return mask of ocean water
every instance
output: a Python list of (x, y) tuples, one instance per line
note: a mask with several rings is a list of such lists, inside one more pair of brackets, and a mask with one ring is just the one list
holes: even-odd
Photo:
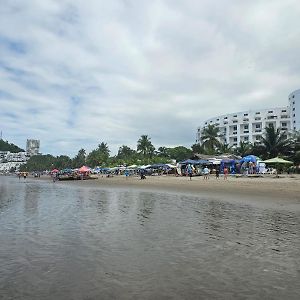
[(74, 184), (29, 179), (25, 182), (16, 178), (1, 176), (0, 181), (0, 299), (40, 299), (219, 299), (300, 299), (300, 212), (250, 205), (248, 201), (232, 202), (202, 195), (197, 196), (137, 190), (94, 188), (82, 186), (81, 182)]

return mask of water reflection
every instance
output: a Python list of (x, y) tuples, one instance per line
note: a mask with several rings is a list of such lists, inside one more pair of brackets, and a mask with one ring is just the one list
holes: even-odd
[(0, 288), (2, 299), (160, 299), (164, 298), (193, 299), (239, 299), (243, 298), (260, 299), (298, 299), (300, 295), (299, 285), (300, 225), (300, 213), (261, 208), (251, 205), (226, 202), (213, 198), (147, 192), (89, 188), (66, 184), (51, 184), (39, 181), (29, 181), (20, 184), (16, 178), (0, 178), (0, 265)]

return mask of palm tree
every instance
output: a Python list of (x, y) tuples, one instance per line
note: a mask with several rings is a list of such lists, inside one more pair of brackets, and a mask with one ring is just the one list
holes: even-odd
[(153, 154), (155, 150), (155, 148), (152, 143), (150, 138), (148, 138), (148, 135), (142, 135), (140, 139), (138, 140), (137, 147), (137, 151), (141, 151), (140, 152), (144, 157), (149, 156), (150, 158)]
[(218, 140), (219, 134), (219, 128), (214, 125), (210, 125), (210, 123), (207, 127), (202, 130), (201, 137), (202, 142), (205, 149), (208, 153), (214, 153), (216, 148), (220, 145), (219, 138)]
[(230, 145), (226, 143), (220, 143), (217, 147), (217, 149), (220, 154), (231, 153), (232, 151), (232, 146), (228, 146)]
[(251, 143), (247, 142), (245, 142), (241, 141), (239, 145), (240, 146), (235, 149), (235, 153), (243, 157), (247, 155), (251, 154), (252, 147)]
[(290, 152), (291, 144), (291, 140), (287, 138), (286, 134), (285, 133), (280, 131), (279, 127), (276, 131), (272, 124), (269, 125), (271, 126), (266, 127), (265, 130), (265, 137), (262, 137), (261, 141), (262, 151), (263, 149), (265, 155), (269, 158), (278, 156), (278, 154), (287, 154)]

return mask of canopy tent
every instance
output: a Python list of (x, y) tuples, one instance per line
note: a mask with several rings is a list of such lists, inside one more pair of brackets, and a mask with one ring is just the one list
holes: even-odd
[(228, 167), (229, 167), (229, 173), (233, 174), (237, 173), (236, 172), (235, 164), (237, 161), (233, 159), (222, 159), (222, 160), (220, 164), (220, 170), (223, 174), (225, 166)]
[(53, 173), (58, 173), (60, 171), (58, 169), (54, 169), (50, 172)]
[(83, 173), (89, 172), (92, 170), (90, 168), (86, 166), (82, 166), (82, 167), (78, 169), (78, 172)]
[(184, 161), (179, 162), (179, 164), (184, 165), (190, 164), (195, 165), (200, 164), (198, 165), (202, 164), (206, 164), (208, 165), (213, 164), (210, 161), (201, 159), (199, 160), (193, 160), (189, 159)]
[(247, 163), (250, 162), (256, 163), (258, 159), (259, 158), (253, 155), (249, 155), (244, 157), (240, 160), (240, 162), (241, 164), (245, 162)]
[(131, 165), (126, 168), (128, 169), (134, 169), (138, 167), (137, 165)]
[(263, 161), (264, 163), (269, 164), (293, 164), (293, 162), (291, 161), (285, 160), (281, 158), (277, 157), (276, 157), (274, 158), (273, 158)]
[(159, 163), (157, 164), (150, 165), (145, 168), (149, 169), (166, 169), (171, 168), (166, 164)]

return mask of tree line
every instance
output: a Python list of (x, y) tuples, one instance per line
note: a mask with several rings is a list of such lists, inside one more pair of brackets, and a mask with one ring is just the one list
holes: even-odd
[(197, 144), (193, 145), (192, 148), (193, 152), (200, 153), (211, 154), (211, 155), (215, 154), (232, 153), (237, 155), (244, 156), (251, 154), (255, 155), (265, 160), (274, 157), (281, 156), (291, 160), (296, 164), (300, 163), (300, 131), (295, 131), (289, 136), (279, 128), (275, 129), (271, 123), (267, 128), (266, 126), (264, 134), (259, 141), (253, 143), (242, 141), (237, 147), (233, 147), (226, 143), (219, 142), (222, 135), (219, 130), (219, 128), (214, 125), (209, 125), (201, 131), (201, 137), (202, 141), (201, 145)]
[(49, 154), (45, 155), (37, 155), (30, 158), (25, 165), (21, 165), (21, 171), (35, 171), (50, 170), (54, 168), (60, 169), (69, 168), (77, 168), (83, 165), (87, 165), (91, 167), (99, 166), (102, 167), (108, 167), (122, 165), (141, 165), (157, 163), (167, 163), (173, 160), (180, 161), (190, 158), (195, 154), (202, 154), (215, 155), (227, 153), (231, 153), (242, 156), (253, 154), (264, 159), (275, 157), (280, 155), (288, 159), (293, 160), (295, 164), (300, 164), (300, 133), (296, 132), (289, 138), (279, 129), (275, 130), (273, 126), (267, 127), (264, 134), (259, 143), (254, 143), (240, 142), (239, 146), (234, 148), (225, 143), (220, 142), (220, 133), (218, 127), (210, 125), (202, 130), (202, 143), (193, 145), (189, 148), (183, 146), (171, 147), (160, 146), (157, 150), (152, 143), (151, 138), (147, 135), (142, 135), (137, 142), (137, 148), (133, 149), (125, 145), (119, 147), (117, 155), (111, 157), (109, 147), (106, 142), (101, 142), (96, 148), (87, 154), (85, 149), (80, 149), (74, 158), (65, 155), (53, 156)]

